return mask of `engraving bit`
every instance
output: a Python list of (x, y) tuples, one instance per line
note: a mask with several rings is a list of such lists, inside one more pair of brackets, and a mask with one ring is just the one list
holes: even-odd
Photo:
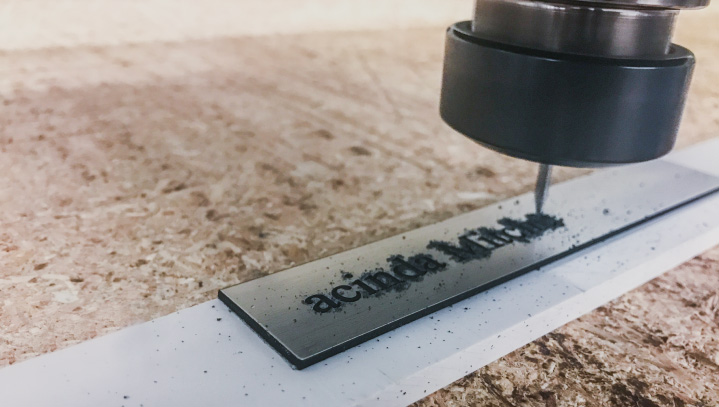
[(535, 205), (536, 213), (542, 213), (542, 208), (548, 194), (549, 187), (551, 183), (551, 174), (552, 166), (548, 164), (540, 164), (539, 167), (535, 189)]

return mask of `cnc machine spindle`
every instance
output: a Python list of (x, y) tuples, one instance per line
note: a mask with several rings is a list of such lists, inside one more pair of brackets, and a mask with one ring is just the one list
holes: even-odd
[(710, 0), (575, 0), (553, 1), (518, 0), (477, 0), (474, 19), (452, 25), (447, 32), (440, 112), (443, 119), (454, 129), (487, 147), (508, 155), (548, 165), (595, 167), (647, 161), (668, 153), (674, 145), (694, 64), (694, 55), (687, 49), (671, 43), (675, 19), (680, 9), (703, 8)]

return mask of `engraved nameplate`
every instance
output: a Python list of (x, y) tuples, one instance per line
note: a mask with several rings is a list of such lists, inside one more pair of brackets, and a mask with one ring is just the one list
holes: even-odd
[(225, 303), (292, 364), (301, 369), (390, 330), (635, 226), (719, 190), (719, 178), (663, 161), (655, 161), (600, 172), (553, 186), (543, 214), (535, 214), (533, 195), (527, 194), (425, 227), (254, 280), (221, 290), (218, 297)]

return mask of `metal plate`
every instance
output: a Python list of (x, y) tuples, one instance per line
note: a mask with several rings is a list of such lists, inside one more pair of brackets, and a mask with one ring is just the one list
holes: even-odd
[(533, 215), (533, 196), (528, 194), (432, 225), (258, 279), (221, 290), (218, 297), (224, 302), (294, 366), (301, 369), (390, 330), (635, 226), (676, 208), (719, 190), (719, 178), (663, 161), (657, 161), (599, 172), (552, 187), (544, 216)]

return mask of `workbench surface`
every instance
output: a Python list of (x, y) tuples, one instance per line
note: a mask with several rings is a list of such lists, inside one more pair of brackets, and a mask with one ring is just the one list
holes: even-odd
[[(444, 32), (440, 26), (398, 30), (294, 34), (109, 45), (0, 50), (0, 277), (0, 366), (11, 364), (215, 298), (218, 289), (447, 218), (532, 189), (537, 166), (489, 152), (448, 128), (437, 115)], [(648, 406), (718, 405), (719, 401), (719, 247), (417, 402), (424, 406), (466, 405), (531, 406), (613, 405)], [(675, 39), (696, 53), (698, 62), (679, 138), (680, 147), (719, 135), (719, 5), (681, 14)], [(588, 171), (559, 169), (554, 176), (557, 183)]]

